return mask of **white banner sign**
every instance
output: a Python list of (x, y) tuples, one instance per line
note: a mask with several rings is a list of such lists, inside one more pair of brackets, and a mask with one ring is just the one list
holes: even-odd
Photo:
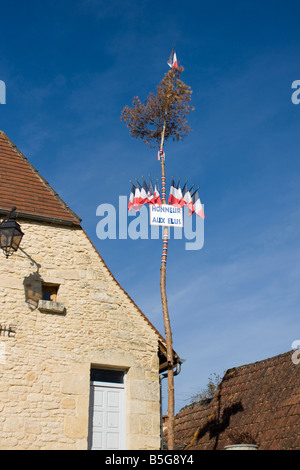
[(154, 225), (174, 227), (183, 227), (183, 219), (182, 208), (175, 207), (171, 205), (164, 204), (162, 205), (149, 205), (150, 209), (150, 225)]

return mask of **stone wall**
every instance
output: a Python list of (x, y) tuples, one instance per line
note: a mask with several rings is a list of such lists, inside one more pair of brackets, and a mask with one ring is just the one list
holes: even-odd
[[(90, 372), (91, 365), (120, 368), (126, 371), (126, 411), (127, 449), (159, 449), (160, 441), (159, 369), (157, 352), (159, 335), (116, 282), (82, 229), (19, 221), (25, 234), (18, 252), (6, 260), (1, 253), (0, 278), (0, 449), (87, 449), (89, 410)], [(56, 302), (63, 305), (63, 311), (46, 311), (39, 309), (42, 282), (59, 285)]]

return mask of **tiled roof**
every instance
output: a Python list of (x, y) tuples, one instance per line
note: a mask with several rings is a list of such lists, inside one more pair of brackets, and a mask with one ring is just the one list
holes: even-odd
[(3, 131), (0, 131), (0, 211), (10, 211), (14, 205), (17, 209), (17, 214), (22, 215), (32, 216), (32, 218), (45, 217), (68, 223), (79, 225), (81, 220), (60, 198), (46, 181), (8, 138)]
[(294, 364), (292, 360), (292, 351), (266, 360), (228, 370), (224, 376), (212, 400), (188, 406), (179, 412), (175, 419), (175, 440), (177, 448), (193, 450), (222, 450), (226, 445), (231, 444), (230, 437), (234, 435), (245, 434), (252, 435), (260, 450), (300, 450), (300, 364)]

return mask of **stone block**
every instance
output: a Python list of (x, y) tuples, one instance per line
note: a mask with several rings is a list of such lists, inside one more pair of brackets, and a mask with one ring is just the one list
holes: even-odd
[(65, 306), (61, 303), (56, 302), (52, 301), (44, 300), (39, 300), (38, 304), (38, 308), (41, 312), (57, 314), (64, 314), (65, 312)]

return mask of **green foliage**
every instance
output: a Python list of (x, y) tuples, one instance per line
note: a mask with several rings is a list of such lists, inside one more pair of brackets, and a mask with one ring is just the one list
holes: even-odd
[(157, 93), (150, 93), (143, 103), (137, 96), (133, 100), (132, 107), (127, 106), (122, 110), (121, 119), (127, 126), (132, 137), (139, 139), (140, 138), (150, 147), (154, 147), (160, 144), (162, 135), (166, 141), (170, 136), (174, 140), (181, 140), (187, 135), (191, 129), (187, 123), (187, 116), (193, 108), (190, 104), (192, 90), (179, 79), (184, 67), (180, 67), (165, 74), (163, 79), (157, 88)]
[(221, 383), (222, 377), (221, 377), (215, 373), (214, 373), (209, 376), (208, 382), (205, 388), (200, 392), (194, 395), (190, 398), (190, 404), (199, 402), (213, 398), (219, 384)]

